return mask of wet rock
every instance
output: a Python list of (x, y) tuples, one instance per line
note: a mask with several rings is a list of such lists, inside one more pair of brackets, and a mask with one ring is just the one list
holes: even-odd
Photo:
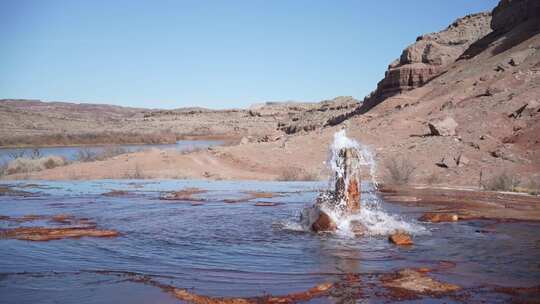
[(409, 245), (413, 245), (413, 242), (409, 234), (402, 232), (397, 232), (389, 236), (389, 241), (394, 244), (399, 245), (405, 245), (405, 246)]
[(317, 219), (312, 225), (312, 230), (315, 232), (319, 232), (334, 231), (338, 228), (336, 224), (330, 217), (327, 213), (323, 211), (319, 211), (319, 215)]
[(453, 292), (461, 289), (459, 286), (452, 284), (440, 282), (426, 275), (426, 273), (412, 269), (404, 269), (390, 276), (383, 278), (383, 285), (388, 288), (394, 288), (403, 289), (412, 292), (422, 294), (439, 294)]
[(445, 222), (455, 222), (459, 220), (459, 216), (457, 214), (453, 213), (426, 213), (419, 218), (420, 221), (436, 223)]
[(428, 123), (428, 126), (430, 130), (430, 135), (435, 136), (454, 136), (457, 134), (456, 129), (458, 125), (456, 121), (453, 118), (449, 117), (444, 118), (446, 119), (439, 120), (435, 120)]

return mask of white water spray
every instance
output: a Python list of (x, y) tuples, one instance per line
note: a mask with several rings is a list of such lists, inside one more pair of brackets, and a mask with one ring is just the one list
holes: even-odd
[[(335, 185), (337, 178), (344, 178), (345, 166), (344, 159), (339, 153), (345, 149), (353, 149), (358, 157), (359, 162), (354, 164), (360, 170), (365, 169), (369, 170), (371, 181), (362, 183), (361, 203), (360, 212), (350, 213), (344, 212), (346, 203), (329, 191), (322, 191), (317, 199), (319, 209), (328, 215), (337, 226), (336, 233), (347, 236), (355, 236), (354, 228), (359, 224), (364, 228), (364, 235), (387, 235), (400, 230), (415, 235), (429, 233), (427, 229), (416, 223), (406, 221), (397, 215), (392, 215), (383, 210), (380, 199), (376, 193), (377, 182), (375, 176), (376, 164), (369, 148), (346, 136), (345, 129), (334, 133), (334, 140), (330, 147), (327, 165), (333, 174), (329, 182), (331, 187)], [(301, 224), (287, 224), (286, 227), (295, 230), (299, 228), (306, 230), (311, 230), (311, 226), (317, 219), (319, 212), (315, 207), (308, 207), (301, 211)], [(345, 185), (350, 184), (347, 179)]]

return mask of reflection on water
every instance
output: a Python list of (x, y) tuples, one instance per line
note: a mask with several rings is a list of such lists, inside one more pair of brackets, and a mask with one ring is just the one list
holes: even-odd
[[(406, 248), (390, 245), (385, 236), (375, 235), (357, 239), (345, 235), (317, 234), (287, 229), (285, 223), (293, 223), (304, 206), (311, 203), (324, 184), (311, 182), (215, 182), (187, 181), (114, 181), (40, 182), (31, 187), (14, 183), (26, 191), (39, 193), (38, 197), (0, 196), (0, 215), (19, 217), (30, 214), (70, 214), (95, 220), (101, 228), (118, 230), (122, 235), (116, 238), (87, 238), (40, 242), (0, 240), (0, 302), (7, 303), (62, 302), (93, 303), (112, 302), (149, 303), (174, 301), (171, 297), (154, 288), (125, 281), (117, 276), (95, 272), (103, 270), (146, 274), (158, 281), (206, 295), (225, 296), (252, 296), (266, 294), (284, 294), (304, 290), (322, 282), (337, 281), (346, 273), (358, 273), (366, 276), (388, 272), (408, 267), (437, 267), (443, 262), (457, 265), (433, 274), (439, 279), (473, 289), (491, 285), (516, 286), (532, 286), (539, 283), (540, 240), (538, 223), (500, 223), (494, 226), (492, 221), (463, 222), (444, 224), (421, 224), (430, 233), (415, 235), (415, 246)], [(194, 207), (189, 201), (165, 201), (159, 199), (161, 192), (188, 188), (195, 187), (208, 191), (193, 196), (203, 203)], [(401, 214), (400, 220), (420, 225), (414, 220), (423, 210), (380, 202), (380, 207), (390, 214)], [(256, 198), (238, 203), (225, 203), (246, 196), (245, 191), (261, 191), (277, 193), (273, 198)], [(101, 195), (112, 190), (126, 190), (130, 195), (114, 197)], [(27, 224), (0, 221), (0, 228), (8, 228)], [(283, 203), (268, 207), (255, 206), (258, 201)], [(376, 199), (372, 193), (362, 193), (362, 200)], [(492, 296), (487, 291), (481, 298), (488, 299)], [(492, 233), (482, 233), (488, 225)]]
[[(223, 141), (215, 140), (182, 140), (174, 144), (146, 144), (116, 145), (113, 147), (119, 147), (128, 152), (133, 152), (140, 151), (151, 148), (166, 149), (175, 149), (181, 151), (187, 151), (200, 148), (204, 148), (223, 144)], [(64, 157), (67, 160), (76, 160), (78, 154), (81, 149), (84, 149), (92, 153), (100, 153), (108, 146), (102, 145), (91, 145), (89, 146), (77, 146), (55, 147), (43, 147), (37, 148), (39, 150), (40, 156), (51, 156), (51, 155)], [(0, 161), (8, 161), (17, 156), (31, 157), (34, 152), (35, 148), (0, 148)]]

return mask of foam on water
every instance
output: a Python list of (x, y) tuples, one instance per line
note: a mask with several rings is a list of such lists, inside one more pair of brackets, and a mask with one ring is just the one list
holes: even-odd
[[(346, 136), (345, 129), (334, 133), (334, 140), (330, 147), (327, 165), (332, 172), (334, 173), (329, 181), (330, 187), (335, 184), (336, 178), (343, 176), (344, 172), (343, 158), (339, 156), (339, 151), (346, 148), (350, 148), (355, 149), (359, 158), (359, 167), (369, 170), (371, 183), (362, 183), (361, 207), (359, 213), (350, 215), (342, 213), (342, 208), (338, 208), (345, 202), (339, 202), (332, 204), (322, 204), (321, 209), (338, 225), (337, 234), (347, 236), (354, 236), (352, 223), (357, 222), (363, 225), (366, 229), (365, 233), (368, 235), (387, 235), (399, 231), (403, 231), (413, 235), (426, 234), (430, 232), (419, 223), (407, 221), (398, 215), (393, 215), (384, 210), (381, 204), (381, 200), (376, 193), (377, 182), (375, 173), (376, 171), (376, 163), (369, 148)], [(316, 220), (318, 213), (311, 207), (307, 207), (300, 213), (300, 222), (294, 222), (284, 223), (283, 227), (288, 230), (299, 231), (299, 230), (310, 231), (311, 224)], [(327, 196), (324, 191), (318, 198), (323, 200), (332, 199), (332, 196)], [(335, 209), (328, 206), (337, 206)]]

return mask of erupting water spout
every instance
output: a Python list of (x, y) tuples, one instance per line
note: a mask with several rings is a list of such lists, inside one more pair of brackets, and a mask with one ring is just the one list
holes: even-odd
[[(386, 213), (380, 205), (381, 201), (376, 193), (375, 166), (376, 164), (368, 148), (347, 137), (344, 130), (335, 133), (330, 149), (329, 158), (327, 164), (332, 173), (330, 183), (329, 190), (321, 191), (313, 205), (302, 210), (300, 216), (300, 229), (318, 232), (337, 232), (342, 235), (354, 236), (365, 235), (387, 235), (399, 231), (411, 234), (421, 234), (427, 232), (425, 228), (415, 223), (406, 222), (397, 216)], [(363, 184), (364, 189), (363, 196), (361, 201), (361, 168), (368, 170), (372, 180)]]
[(357, 213), (360, 209), (360, 191), (361, 187), (360, 174), (360, 162), (361, 156), (359, 151), (357, 142), (346, 137), (344, 129), (334, 135), (334, 141), (331, 147), (329, 164), (330, 168), (333, 172), (332, 181), (334, 186), (334, 190), (325, 191), (320, 194), (313, 208), (309, 211), (310, 227), (313, 231), (333, 231), (337, 229), (336, 221), (336, 217)]

